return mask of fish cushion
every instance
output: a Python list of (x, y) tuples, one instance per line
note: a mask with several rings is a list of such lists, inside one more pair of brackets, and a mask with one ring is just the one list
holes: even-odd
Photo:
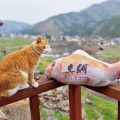
[(111, 83), (112, 80), (114, 80), (114, 76), (112, 70), (111, 65), (107, 63), (100, 61), (94, 58), (85, 52), (81, 50), (77, 50), (72, 54), (70, 55), (65, 57), (59, 58), (53, 62), (46, 68), (45, 73), (47, 77), (56, 79), (57, 80), (63, 83), (70, 84), (84, 84), (94, 86), (105, 86)]

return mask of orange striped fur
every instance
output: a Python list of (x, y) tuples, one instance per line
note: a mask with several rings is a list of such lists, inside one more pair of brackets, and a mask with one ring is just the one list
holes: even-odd
[(45, 50), (47, 45), (48, 45), (48, 41), (46, 40), (41, 40), (41, 39), (39, 36), (33, 43), (24, 47), (20, 50), (18, 50), (14, 52), (9, 54), (5, 57), (3, 59), (0, 63), (0, 95), (3, 96), (10, 96), (14, 94), (20, 89), (29, 87), (29, 84), (26, 82), (29, 82), (34, 87), (38, 87), (38, 83), (34, 80), (34, 71), (40, 60), (40, 54)]

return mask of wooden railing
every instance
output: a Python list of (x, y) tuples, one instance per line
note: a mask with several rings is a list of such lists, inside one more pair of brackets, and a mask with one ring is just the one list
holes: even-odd
[[(38, 94), (42, 93), (47, 91), (64, 85), (64, 84), (61, 83), (54, 80), (43, 79), (42, 81), (40, 80), (38, 81), (39, 85), (39, 87), (35, 89), (36, 88), (31, 87), (18, 91), (18, 93), (11, 97), (5, 98), (1, 97), (0, 100), (0, 107), (17, 101), (27, 98), (29, 98), (30, 104), (31, 116), (31, 120), (40, 120), (39, 104)], [(70, 112), (70, 120), (82, 120), (82, 115), (81, 98), (81, 86), (79, 85), (69, 85), (69, 94)], [(83, 86), (87, 88), (95, 91), (108, 96), (117, 100), (118, 100), (118, 120), (120, 120), (120, 84), (114, 83), (113, 83), (106, 87), (99, 87)]]

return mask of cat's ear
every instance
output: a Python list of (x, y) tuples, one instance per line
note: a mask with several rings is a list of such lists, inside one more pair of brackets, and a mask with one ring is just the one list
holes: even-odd
[(41, 37), (38, 37), (36, 40), (37, 45), (38, 44), (41, 43), (42, 39), (41, 41)]

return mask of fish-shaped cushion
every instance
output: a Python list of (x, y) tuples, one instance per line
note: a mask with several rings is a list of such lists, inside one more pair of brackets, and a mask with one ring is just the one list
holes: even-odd
[(120, 62), (114, 64), (110, 64), (105, 62), (103, 62), (94, 58), (88, 54), (84, 51), (80, 50), (76, 50), (74, 53), (68, 56), (59, 58), (53, 62), (46, 68), (45, 73), (49, 78), (53, 78), (63, 83), (70, 84), (82, 84), (94, 86), (105, 86), (111, 83), (111, 81), (116, 80), (114, 79), (120, 78)]

